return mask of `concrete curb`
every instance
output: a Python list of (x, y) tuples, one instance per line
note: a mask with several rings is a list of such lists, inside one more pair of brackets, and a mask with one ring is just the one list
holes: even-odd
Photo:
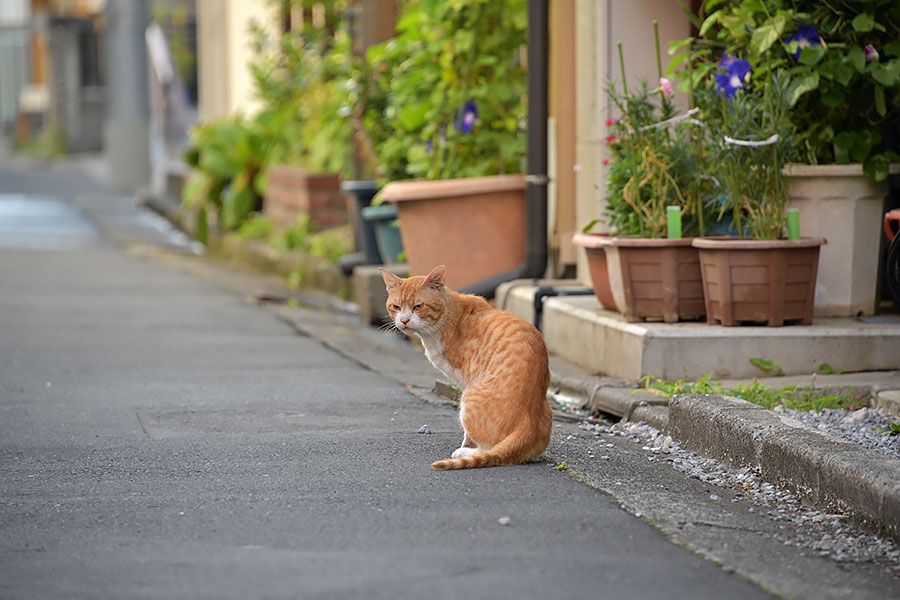
[[(566, 375), (553, 371), (551, 375), (551, 390), (565, 403), (593, 414), (601, 412), (620, 417), (627, 421), (642, 421), (671, 436), (682, 444), (684, 448), (738, 467), (750, 467), (759, 472), (764, 479), (795, 492), (805, 501), (831, 511), (849, 514), (868, 527), (885, 532), (900, 542), (900, 462), (851, 443), (833, 438), (794, 420), (743, 400), (722, 395), (677, 395), (669, 400), (635, 388), (630, 382)], [(874, 390), (873, 406), (890, 403), (895, 392)]]
[(823, 434), (800, 423), (739, 399), (717, 395), (682, 395), (671, 398), (668, 411), (668, 433), (683, 444), (685, 448), (738, 466), (750, 467), (759, 470), (763, 478), (791, 489), (806, 501), (833, 510), (849, 513), (863, 522), (900, 540), (900, 461)]
[(606, 413), (620, 417), (627, 421), (643, 421), (660, 430), (666, 427), (667, 413), (666, 406), (668, 399), (635, 388), (631, 382), (620, 381), (616, 382), (562, 375), (551, 369), (551, 390), (561, 404), (568, 404), (580, 410), (593, 414)]

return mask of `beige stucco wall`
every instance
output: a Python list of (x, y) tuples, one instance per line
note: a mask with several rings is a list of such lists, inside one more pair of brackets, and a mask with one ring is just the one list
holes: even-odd
[(253, 82), (247, 66), (252, 57), (248, 27), (253, 19), (270, 27), (273, 33), (277, 33), (277, 21), (271, 4), (254, 0), (197, 0), (198, 54), (198, 80), (199, 110), (201, 119), (208, 120), (232, 114), (239, 111), (250, 115), (258, 109)]
[[(657, 19), (659, 26), (663, 71), (668, 61), (667, 47), (670, 41), (684, 39), (690, 35), (690, 23), (677, 2), (670, 0), (576, 0), (576, 122), (576, 224), (578, 229), (593, 219), (602, 217), (606, 173), (601, 161), (608, 156), (604, 140), (607, 135), (605, 121), (614, 115), (606, 98), (607, 81), (621, 80), (616, 43), (622, 41), (629, 88), (645, 78), (652, 87), (658, 79), (652, 21)], [(577, 251), (578, 277), (589, 284), (584, 251)]]

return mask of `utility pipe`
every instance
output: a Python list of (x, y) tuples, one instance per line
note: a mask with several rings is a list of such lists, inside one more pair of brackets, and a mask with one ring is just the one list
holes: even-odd
[(546, 269), (547, 259), (547, 206), (548, 162), (547, 157), (548, 135), (547, 129), (548, 109), (548, 56), (549, 52), (548, 17), (548, 0), (528, 0), (527, 57), (528, 65), (527, 171), (526, 180), (526, 226), (524, 262), (515, 268), (462, 288), (461, 292), (480, 295), (490, 299), (494, 297), (496, 289), (502, 283), (515, 279), (542, 277)]

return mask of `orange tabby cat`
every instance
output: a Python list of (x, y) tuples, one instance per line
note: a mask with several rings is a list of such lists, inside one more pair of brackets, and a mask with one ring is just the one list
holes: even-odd
[(429, 361), (454, 381), (462, 391), (460, 402), (460, 418), (464, 431), (462, 446), (454, 451), (451, 459), (438, 461), (431, 465), (436, 469), (454, 469), (518, 464), (536, 459), (549, 444), (552, 422), (551, 410), (546, 395), (549, 383), (548, 355), (542, 336), (534, 327), (511, 313), (493, 309), (483, 298), (447, 290), (444, 284), (445, 266), (437, 266), (426, 276), (415, 276), (403, 279), (384, 269), (380, 269), (389, 295), (387, 306), (395, 327), (407, 335), (417, 334), (421, 338)]

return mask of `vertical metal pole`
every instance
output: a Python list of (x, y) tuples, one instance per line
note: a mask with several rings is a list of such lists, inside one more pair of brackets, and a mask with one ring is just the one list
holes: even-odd
[(147, 54), (144, 34), (149, 21), (148, 0), (106, 0), (106, 37), (105, 54), (107, 98), (107, 117), (105, 129), (105, 149), (110, 175), (110, 182), (116, 189), (133, 191), (150, 183), (149, 131), (150, 127), (148, 85)]

